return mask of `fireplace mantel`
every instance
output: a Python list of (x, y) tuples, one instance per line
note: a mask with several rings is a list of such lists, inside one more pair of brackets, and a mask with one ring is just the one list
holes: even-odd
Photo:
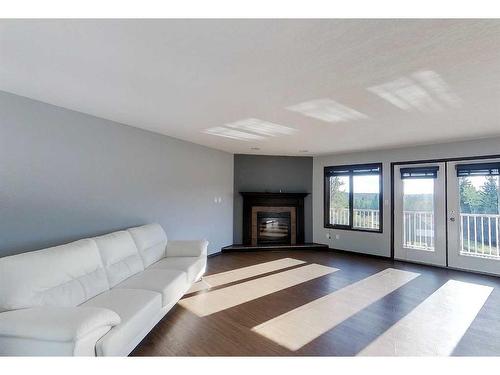
[(259, 210), (259, 207), (268, 208), (276, 207), (277, 208), (293, 208), (292, 213), (293, 220), (292, 224), (294, 232), (293, 237), (293, 244), (304, 244), (304, 198), (310, 193), (300, 192), (296, 193), (270, 192), (239, 192), (243, 197), (243, 244), (248, 245), (255, 245), (255, 234), (252, 237), (252, 230), (255, 231), (255, 223), (252, 223), (252, 218), (255, 219), (255, 212)]
[(302, 199), (306, 196), (310, 194), (308, 193), (293, 193), (273, 192), (240, 192), (240, 193), (243, 197), (256, 198), (302, 198)]

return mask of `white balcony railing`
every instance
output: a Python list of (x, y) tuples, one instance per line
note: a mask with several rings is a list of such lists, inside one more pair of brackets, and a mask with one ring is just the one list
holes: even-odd
[[(463, 255), (494, 259), (500, 259), (500, 242), (498, 238), (500, 231), (500, 215), (482, 214), (472, 214), (460, 213), (460, 253)], [(403, 220), (403, 243), (405, 247), (433, 251), (434, 249), (434, 217), (433, 212), (427, 211), (404, 211)]]
[[(369, 209), (354, 209), (353, 212), (354, 215), (353, 220), (353, 227), (361, 229), (375, 230), (379, 229), (379, 210)], [(340, 209), (330, 209), (330, 223), (341, 225), (349, 225), (349, 209), (345, 208)]]
[(496, 259), (500, 260), (500, 243), (499, 238), (500, 226), (500, 215), (486, 214), (460, 214), (461, 244), (461, 254), (485, 258)]
[(434, 215), (432, 211), (403, 211), (403, 247), (422, 250), (433, 251), (434, 249)]
[[(461, 234), (460, 245), (460, 254), (466, 255), (500, 260), (500, 215), (484, 214), (468, 214), (462, 213), (460, 216), (460, 230)], [(434, 216), (433, 211), (403, 211), (403, 247), (422, 250), (433, 251), (435, 245)], [(379, 210), (361, 209), (354, 209), (353, 225), (355, 228), (370, 229), (375, 230), (379, 228)], [(349, 225), (349, 209), (332, 209), (330, 212), (330, 222), (341, 225)]]

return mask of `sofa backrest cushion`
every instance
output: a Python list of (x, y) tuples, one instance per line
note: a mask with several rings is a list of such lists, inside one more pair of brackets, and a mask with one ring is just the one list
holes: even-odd
[(93, 239), (84, 239), (72, 243), (17, 255), (0, 258), (0, 311), (4, 311), (39, 306), (76, 306), (97, 295), (109, 289), (109, 285), (97, 246)]
[(131, 276), (144, 270), (144, 265), (134, 241), (129, 232), (125, 231), (119, 231), (113, 233), (93, 238), (97, 244), (108, 279), (110, 287), (113, 287), (122, 281)]
[(167, 241), (167, 237), (162, 227), (158, 224), (150, 224), (142, 226), (128, 229), (128, 231), (132, 236), (139, 251), (145, 267), (148, 267), (165, 256)]

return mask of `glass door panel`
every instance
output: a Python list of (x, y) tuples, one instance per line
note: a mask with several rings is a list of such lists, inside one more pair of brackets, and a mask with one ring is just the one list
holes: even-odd
[(398, 259), (445, 266), (446, 262), (446, 228), (445, 205), (445, 164), (441, 163), (401, 165), (395, 166), (394, 177), (394, 242), (395, 258)]
[(434, 178), (422, 178), (418, 179), (403, 179), (403, 247), (408, 248), (430, 251), (434, 251)]
[(499, 174), (500, 158), (488, 160), (448, 162), (448, 229), (449, 265), (453, 267), (473, 270), (481, 272), (500, 274), (500, 245), (499, 241), (500, 223), (500, 178)]

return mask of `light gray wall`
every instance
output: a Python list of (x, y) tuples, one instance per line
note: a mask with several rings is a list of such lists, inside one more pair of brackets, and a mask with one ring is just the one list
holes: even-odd
[[(0, 256), (38, 249), (141, 224), (157, 222), (162, 225), (171, 239), (190, 239), (205, 238), (210, 241), (209, 252), (219, 251), (221, 247), (232, 243), (233, 191), (233, 155), (153, 133), (9, 94), (0, 91)], [(222, 197), (222, 203), (214, 203), (214, 197)]]
[[(303, 192), (312, 193), (312, 179), (313, 157), (269, 156), (237, 154), (234, 157), (234, 243), (238, 244), (242, 243), (242, 233), (243, 199), (239, 192), (278, 192), (282, 189), (282, 192)], [(304, 203), (305, 237), (305, 242), (312, 242), (312, 195), (307, 195)]]
[[(319, 156), (314, 158), (313, 179), (313, 234), (314, 242), (327, 244), (333, 248), (390, 257), (391, 227), (391, 221), (390, 200), (391, 196), (390, 167), (391, 162), (450, 158), (500, 154), (500, 137), (480, 140), (431, 145), (396, 149), (336, 155)], [(323, 167), (328, 166), (363, 163), (370, 163), (373, 162), (383, 162), (383, 192), (384, 202), (383, 225), (383, 233), (371, 233), (351, 231), (336, 230), (324, 228), (323, 217), (323, 201), (324, 197), (323, 178)], [(331, 233), (332, 240), (327, 239), (327, 232)], [(335, 239), (335, 235), (340, 235), (339, 240)]]

